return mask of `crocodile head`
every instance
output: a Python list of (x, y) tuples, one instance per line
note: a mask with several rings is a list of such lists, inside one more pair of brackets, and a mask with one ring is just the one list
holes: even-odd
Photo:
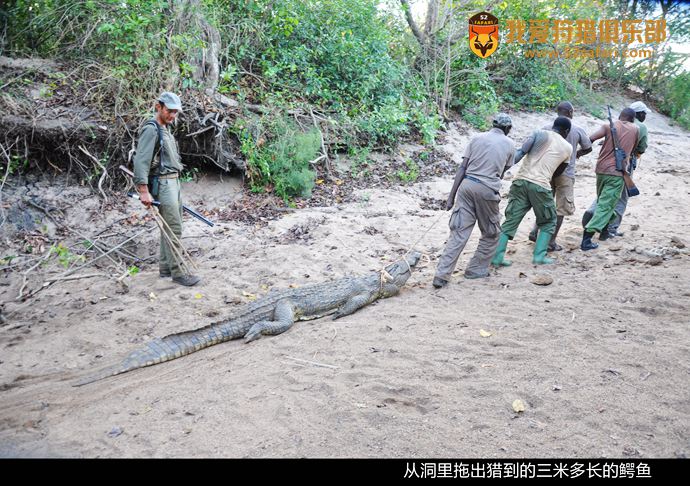
[[(401, 259), (386, 267), (386, 271), (392, 278), (392, 280), (388, 280), (386, 287), (393, 286), (399, 290), (407, 281), (411, 274), (411, 269), (414, 268), (421, 258), (421, 252), (413, 251), (406, 255), (405, 260)], [(384, 294), (389, 293), (384, 290)]]

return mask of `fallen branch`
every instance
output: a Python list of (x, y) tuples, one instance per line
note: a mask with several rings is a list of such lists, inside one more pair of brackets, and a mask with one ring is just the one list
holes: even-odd
[(94, 273), (96, 274), (76, 275), (69, 276), (63, 277), (54, 277), (46, 279), (46, 282), (51, 282), (49, 283), (60, 281), (77, 280), (87, 278), (98, 277), (102, 276), (104, 277), (108, 277), (108, 275), (101, 273)]
[(104, 191), (102, 187), (103, 182), (107, 176), (107, 172), (106, 168), (102, 165), (100, 161), (81, 145), (79, 145), (79, 149), (86, 155), (92, 159), (102, 170), (102, 173), (99, 179), (98, 186), (99, 191), (102, 195), (105, 203), (107, 204), (108, 200), (107, 196)]

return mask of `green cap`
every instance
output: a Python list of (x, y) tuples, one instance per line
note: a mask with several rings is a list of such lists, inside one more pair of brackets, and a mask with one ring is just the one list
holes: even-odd
[(182, 106), (180, 98), (175, 94), (171, 92), (164, 92), (158, 97), (159, 102), (163, 103), (169, 110), (175, 110), (182, 111)]

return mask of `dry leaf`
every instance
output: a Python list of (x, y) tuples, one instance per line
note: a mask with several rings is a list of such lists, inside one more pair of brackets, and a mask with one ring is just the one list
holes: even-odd
[(289, 283), (289, 288), (298, 288), (299, 286), (298, 284), (292, 283), (290, 285)]
[(157, 298), (156, 294), (154, 292), (150, 292), (149, 296), (149, 300), (152, 302), (156, 300)]
[(482, 329), (481, 328), (479, 332), (481, 337), (488, 337), (492, 336), (493, 333), (486, 331)]
[(318, 179), (314, 182), (318, 185), (323, 184), (324, 182), (324, 180), (322, 179)]
[(517, 399), (513, 401), (512, 406), (513, 410), (518, 413), (526, 411), (525, 410), (525, 405), (523, 401), (519, 399)]
[(335, 182), (336, 185), (339, 186), (343, 184), (344, 182), (343, 180), (337, 179)]
[(268, 290), (268, 285), (266, 284), (262, 284), (260, 287), (261, 289), (265, 291), (266, 290)]
[(195, 299), (200, 299), (202, 298), (202, 294), (198, 293), (197, 293), (194, 295)]
[(243, 296), (247, 298), (247, 299), (251, 301), (256, 300), (257, 296), (253, 294), (249, 293), (245, 291), (242, 291)]

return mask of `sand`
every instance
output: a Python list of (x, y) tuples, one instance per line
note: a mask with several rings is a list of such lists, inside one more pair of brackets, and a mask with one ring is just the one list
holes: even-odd
[[(625, 236), (604, 242), (593, 252), (580, 252), (581, 216), (595, 195), (594, 167), (597, 151), (579, 160), (576, 187), (576, 214), (566, 219), (559, 240), (565, 248), (551, 267), (531, 265), (532, 244), (526, 238), (534, 217), (528, 215), (508, 249), (514, 266), (494, 271), (488, 279), (468, 281), (461, 277), (479, 238), (476, 228), (449, 286), (437, 291), (430, 284), (448, 233), (448, 213), (422, 205), (422, 197), (444, 201), (452, 183), (450, 175), (395, 188), (358, 190), (354, 202), (294, 211), (266, 224), (223, 223), (212, 229), (186, 219), (184, 243), (196, 256), (204, 283), (188, 289), (159, 278), (155, 262), (128, 279), (128, 293), (111, 278), (97, 277), (53, 284), (25, 302), (15, 301), (23, 280), (20, 271), (0, 274), (0, 300), (7, 321), (0, 327), (0, 457), (444, 457), (491, 458), (528, 457), (587, 457), (636, 458), (687, 457), (690, 453), (690, 277), (689, 245), (690, 137), (656, 112), (648, 117), (650, 145), (635, 176), (643, 195), (631, 199), (621, 229)], [(346, 275), (376, 271), (412, 246), (428, 255), (431, 261), (415, 272), (399, 296), (377, 302), (339, 321), (324, 319), (297, 323), (286, 333), (247, 344), (237, 339), (181, 358), (74, 389), (73, 382), (97, 368), (117, 361), (149, 339), (209, 324), (271, 288), (320, 282)], [(106, 212), (99, 212), (100, 199), (81, 187), (58, 190), (39, 184), (32, 189), (65, 208), (66, 220), (85, 235), (124, 227), (119, 218), (146, 213), (136, 201), (121, 201)], [(242, 194), (239, 181), (210, 176), (184, 185), (184, 199), (201, 208), (223, 207)], [(474, 130), (453, 124), (439, 149), (457, 162)], [(552, 119), (552, 114), (515, 113), (512, 137), (517, 142)], [(575, 120), (591, 133), (602, 121), (576, 112)], [(141, 251), (156, 254), (156, 232), (139, 241)], [(41, 285), (40, 268), (31, 275), (26, 291)], [(531, 282), (539, 275), (548, 275), (554, 282), (542, 287)], [(525, 404), (524, 412), (514, 412), (512, 405), (517, 398)], [(502, 211), (510, 181), (504, 181)]]

